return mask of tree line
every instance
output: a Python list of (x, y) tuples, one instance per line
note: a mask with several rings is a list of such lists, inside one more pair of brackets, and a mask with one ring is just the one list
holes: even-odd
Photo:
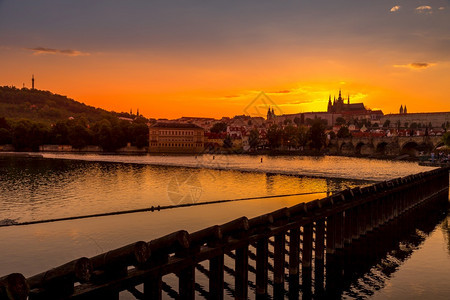
[(26, 119), (14, 120), (10, 120), (0, 117), (0, 145), (8, 144), (12, 144), (17, 151), (38, 151), (40, 146), (45, 144), (62, 145), (70, 145), (76, 149), (81, 149), (89, 145), (94, 145), (102, 147), (104, 151), (114, 151), (129, 144), (140, 148), (148, 146), (149, 132), (147, 124), (148, 120), (143, 117), (138, 117), (132, 122), (121, 120), (113, 116), (103, 119), (94, 123), (90, 123), (84, 118), (69, 119), (49, 125), (45, 123)]
[[(266, 146), (273, 150), (282, 147), (286, 149), (297, 149), (307, 147), (314, 150), (321, 150), (326, 144), (326, 136), (325, 132), (326, 128), (324, 121), (320, 119), (315, 119), (310, 127), (302, 125), (290, 125), (282, 126), (274, 124), (269, 127), (266, 134), (267, 145)], [(250, 132), (249, 139), (249, 144), (250, 148), (255, 149), (261, 145), (260, 135), (258, 129), (254, 129)]]

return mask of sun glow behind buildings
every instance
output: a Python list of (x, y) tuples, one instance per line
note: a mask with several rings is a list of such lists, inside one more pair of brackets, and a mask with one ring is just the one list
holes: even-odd
[(102, 0), (87, 9), (81, 22), (77, 13), (67, 13), (87, 8), (85, 3), (64, 3), (48, 0), (38, 4), (25, 0), (28, 10), (23, 9), (23, 4), (8, 2), (0, 5), (0, 54), (3, 69), (9, 72), (0, 72), (0, 85), (29, 86), (28, 80), (33, 72), (36, 76), (36, 87), (65, 95), (91, 105), (117, 111), (127, 111), (138, 108), (147, 117), (176, 118), (185, 115), (218, 117), (242, 114), (245, 108), (262, 90), (286, 113), (326, 110), (327, 101), (341, 89), (346, 99), (349, 94), (351, 101), (364, 103), (371, 108), (381, 108), (385, 113), (397, 111), (400, 103), (408, 103), (409, 112), (449, 110), (448, 101), (450, 74), (449, 34), (450, 28), (449, 10), (439, 0), (429, 2), (426, 9), (417, 4), (394, 5), (387, 0), (369, 4), (351, 0), (339, 4), (329, 1), (305, 4), (296, 1), (282, 4), (269, 1), (250, 1), (243, 4), (195, 1), (188, 3), (155, 2), (151, 4), (137, 3), (135, 7), (117, 0), (110, 4)]

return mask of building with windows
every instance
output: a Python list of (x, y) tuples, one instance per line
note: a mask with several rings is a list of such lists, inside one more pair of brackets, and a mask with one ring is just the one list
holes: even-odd
[(204, 151), (204, 129), (194, 124), (182, 123), (155, 123), (149, 127), (149, 153), (199, 153)]

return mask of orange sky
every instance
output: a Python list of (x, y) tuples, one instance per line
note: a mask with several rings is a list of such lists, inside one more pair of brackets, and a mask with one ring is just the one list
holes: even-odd
[[(218, 118), (246, 113), (254, 98), (263, 90), (283, 114), (325, 110), (329, 94), (336, 95), (341, 87), (344, 96), (387, 113), (397, 112), (401, 104), (407, 105), (409, 112), (434, 111), (449, 111), (450, 76), (450, 8), (447, 1), (429, 1), (430, 8), (420, 8), (420, 1), (403, 2), (397, 10), (390, 0), (375, 4), (346, 0), (338, 6), (331, 1), (319, 1), (314, 4), (276, 4), (264, 1), (242, 4), (204, 3), (196, 1), (184, 6), (179, 2), (177, 8), (159, 0), (150, 7), (130, 7), (115, 3), (105, 12), (106, 2), (100, 1), (86, 12), (82, 11), (83, 0), (78, 4), (62, 4), (48, 0), (39, 6), (23, 11), (18, 3), (0, 3), (0, 60), (2, 67), (0, 74), (0, 85), (30, 86), (31, 73), (35, 74), (37, 88), (62, 94), (90, 105), (117, 111), (139, 110), (145, 117), (162, 118), (175, 118), (183, 116), (204, 116)], [(80, 14), (39, 16), (39, 10), (50, 9), (78, 9)], [(154, 19), (144, 13), (140, 16), (140, 11), (155, 14)], [(29, 20), (24, 17), (32, 18), (24, 24), (14, 20)], [(25, 1), (32, 7), (33, 1)]]

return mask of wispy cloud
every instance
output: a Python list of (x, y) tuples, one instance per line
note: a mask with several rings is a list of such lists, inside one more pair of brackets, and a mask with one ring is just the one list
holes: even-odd
[(437, 8), (440, 10), (441, 10), (441, 11), (446, 9), (446, 8), (442, 6), (442, 7)]
[(427, 14), (432, 14), (432, 8), (431, 6), (423, 5), (424, 6), (420, 6), (415, 9), (417, 11), (415, 12)]
[(433, 66), (437, 64), (433, 63), (417, 62), (416, 62), (414, 63), (407, 64), (401, 65), (394, 65), (394, 67), (399, 68), (408, 68), (414, 70), (416, 70), (425, 69)]
[(65, 49), (61, 50), (62, 49), (57, 49), (41, 47), (37, 47), (33, 48), (26, 48), (29, 50), (33, 51), (33, 54), (36, 55), (49, 54), (56, 55), (75, 56), (86, 56), (90, 55), (90, 53), (78, 51), (78, 50), (69, 49)]
[(287, 94), (293, 92), (290, 90), (283, 90), (279, 91), (269, 92), (266, 94)]
[(400, 10), (401, 6), (397, 5), (395, 6), (393, 6), (390, 10), (390, 12), (396, 12)]

